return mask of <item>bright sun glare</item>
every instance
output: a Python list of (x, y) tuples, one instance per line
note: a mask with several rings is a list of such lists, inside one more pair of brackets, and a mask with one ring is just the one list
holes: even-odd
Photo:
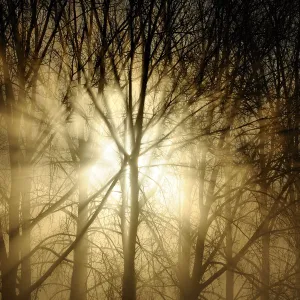
[[(103, 121), (94, 125), (97, 132), (97, 137), (95, 137), (95, 161), (87, 168), (90, 189), (93, 191), (99, 190), (99, 188), (107, 183), (109, 179), (119, 171), (121, 166), (121, 155), (115, 141), (111, 137)], [(165, 173), (166, 165), (166, 153), (171, 147), (171, 145), (164, 145), (163, 150), (160, 150), (159, 155), (151, 149), (139, 156), (138, 160), (139, 172), (139, 183), (144, 194), (149, 198), (155, 194), (161, 186), (163, 179), (169, 176)], [(117, 129), (121, 141), (125, 131), (126, 133), (124, 141), (124, 148), (130, 154), (129, 134), (126, 128), (124, 119), (124, 105), (122, 91), (116, 89), (112, 87), (108, 87), (104, 96), (99, 101), (99, 105), (104, 102), (110, 118), (112, 118), (114, 125)], [(160, 125), (159, 122), (145, 132), (142, 140), (142, 144), (145, 148), (142, 147), (141, 152), (142, 152), (153, 143), (160, 138)], [(156, 199), (160, 201), (157, 194)], [(149, 107), (152, 113), (153, 108)], [(167, 182), (172, 179), (167, 178)], [(120, 187), (116, 187), (119, 191)]]
[[(112, 139), (106, 139), (99, 143), (99, 149), (97, 152), (97, 161), (88, 168), (88, 179), (91, 190), (96, 190), (100, 187), (106, 184), (106, 183), (113, 175), (117, 173), (121, 165), (121, 159), (117, 147)], [(153, 157), (153, 153), (149, 152), (143, 155), (138, 158), (139, 174), (139, 182), (144, 194), (149, 198), (154, 195), (156, 191), (160, 188), (162, 179), (165, 175), (164, 169), (166, 161), (164, 157), (159, 158)], [(159, 197), (155, 199), (160, 201)]]

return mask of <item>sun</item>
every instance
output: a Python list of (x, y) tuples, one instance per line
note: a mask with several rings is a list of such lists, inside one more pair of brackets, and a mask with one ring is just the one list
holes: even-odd
[(119, 169), (121, 164), (121, 160), (116, 146), (113, 140), (109, 139), (103, 140), (102, 138), (101, 142), (97, 143), (98, 147), (96, 153), (96, 161), (89, 167), (88, 172), (88, 177), (89, 183), (92, 188), (98, 188), (103, 185), (113, 176), (117, 173)]
[[(132, 138), (132, 133), (129, 129), (126, 107), (124, 107), (124, 96), (122, 91), (112, 87), (107, 87), (104, 93), (99, 100), (99, 105), (105, 112), (105, 116), (97, 120), (93, 125), (95, 129), (94, 141), (95, 145), (93, 150), (94, 156), (93, 163), (90, 164), (87, 171), (89, 189), (94, 192), (103, 186), (120, 170), (124, 156), (117, 143), (129, 154), (133, 151)], [(169, 139), (160, 142), (161, 138), (161, 132), (166, 128), (162, 120), (155, 122), (148, 126), (147, 122), (151, 122), (150, 116), (156, 108), (157, 103), (155, 102), (161, 95), (155, 96), (150, 93), (147, 97), (149, 105), (145, 109), (146, 109), (143, 135), (141, 143), (140, 154), (138, 158), (138, 177), (141, 194), (148, 198), (155, 196), (158, 202), (162, 202), (162, 196), (159, 191), (163, 189), (162, 182), (169, 182), (173, 179), (167, 178), (169, 173), (166, 171), (168, 160), (168, 154), (172, 146)], [(129, 168), (125, 168), (123, 178), (125, 178), (126, 184), (120, 182), (115, 189), (122, 193), (128, 194), (130, 183)], [(103, 118), (107, 118), (111, 123), (115, 134), (111, 132)]]

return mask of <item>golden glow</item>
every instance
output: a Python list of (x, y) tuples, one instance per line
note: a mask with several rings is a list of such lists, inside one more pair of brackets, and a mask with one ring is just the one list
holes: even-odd
[(110, 177), (114, 175), (118, 170), (120, 166), (120, 157), (119, 159), (117, 148), (113, 140), (109, 139), (105, 139), (98, 143), (98, 148), (96, 152), (97, 158), (96, 162), (89, 167), (88, 175), (90, 184), (94, 188), (99, 188), (99, 184), (105, 184)]

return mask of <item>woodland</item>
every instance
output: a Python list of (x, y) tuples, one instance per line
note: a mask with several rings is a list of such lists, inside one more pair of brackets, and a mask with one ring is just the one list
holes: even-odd
[(300, 299), (300, 4), (298, 0), (15, 0), (0, 0), (0, 299), (5, 300), (138, 300), (285, 300)]

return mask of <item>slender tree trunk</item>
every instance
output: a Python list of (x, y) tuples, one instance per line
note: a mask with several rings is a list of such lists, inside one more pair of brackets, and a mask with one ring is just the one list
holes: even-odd
[[(87, 300), (87, 269), (88, 247), (88, 237), (86, 232), (77, 245), (74, 250), (74, 263), (72, 277), (71, 281), (71, 285), (70, 300)], [(83, 228), (86, 224), (88, 220), (88, 216), (87, 193), (86, 166), (86, 143), (84, 140), (80, 140), (79, 145), (80, 152), (79, 183), (79, 202), (78, 206), (77, 229), (77, 236), (81, 234)]]
[[(198, 286), (199, 282), (203, 275), (205, 271), (203, 268), (203, 263), (205, 246), (205, 242), (207, 231), (207, 220), (209, 209), (209, 207), (205, 205), (204, 196), (204, 183), (206, 168), (206, 163), (207, 149), (204, 149), (202, 155), (200, 164), (199, 175), (199, 207), (200, 217), (197, 231), (197, 237), (194, 263), (192, 272), (191, 283), (190, 288), (185, 293), (185, 300), (194, 300), (198, 299), (199, 293)], [(210, 190), (214, 185), (213, 180), (210, 183)]]
[(294, 299), (300, 299), (300, 234), (297, 234), (296, 239), (296, 266), (295, 270), (296, 274), (295, 278), (296, 294), (296, 298)]
[[(24, 169), (22, 173), (22, 179), (23, 187), (21, 207), (22, 217), (22, 232), (21, 243), (22, 241), (21, 252), (23, 258), (21, 265), (21, 276), (20, 289), (20, 293), (26, 292), (29, 288), (31, 284), (31, 261), (30, 257), (24, 258), (31, 250), (31, 242), (30, 229), (28, 228), (31, 217), (30, 208), (31, 210), (30, 201), (31, 182), (30, 173), (30, 169), (28, 165), (23, 166)], [(31, 296), (29, 294), (26, 298), (22, 298), (22, 300), (30, 300)]]
[(9, 227), (8, 231), (9, 241), (9, 247), (7, 260), (3, 263), (2, 286), (2, 300), (16, 300), (17, 284), (17, 277), (19, 256), (20, 252), (19, 237), (19, 219), (20, 209), (21, 183), (19, 169), (19, 156), (18, 139), (16, 135), (17, 130), (19, 126), (19, 122), (18, 119), (14, 125), (10, 124), (10, 128), (8, 129), (9, 151), (11, 174), (11, 185), (9, 203), (8, 207)]
[[(225, 203), (225, 208), (226, 230), (226, 236), (225, 253), (227, 266), (226, 275), (226, 300), (234, 300), (234, 273), (232, 264), (233, 252), (233, 246), (232, 225), (234, 214), (231, 202), (230, 200), (231, 196), (231, 177), (232, 173), (231, 171), (233, 166), (231, 162), (231, 154), (230, 149), (231, 143), (230, 139), (226, 143), (225, 149), (226, 155), (225, 157), (229, 157), (229, 159), (224, 158), (225, 182), (225, 195), (224, 199)], [(230, 137), (230, 132), (229, 135)]]
[(230, 203), (227, 203), (225, 208), (226, 210), (227, 229), (226, 234), (226, 257), (228, 268), (226, 272), (226, 300), (233, 300), (234, 298), (234, 273), (231, 266), (231, 261), (233, 256), (232, 247), (233, 249), (232, 228), (232, 220), (231, 222), (232, 216), (231, 207)]
[(128, 235), (128, 239), (126, 242), (126, 247), (124, 250), (124, 268), (123, 283), (122, 300), (136, 300), (136, 285), (135, 262), (136, 240), (138, 227), (139, 209), (139, 193), (138, 172), (138, 168), (137, 157), (133, 157), (130, 163), (130, 177), (131, 193), (130, 214), (130, 218)]
[(190, 176), (189, 172), (185, 172), (186, 180), (187, 181), (184, 186), (184, 192), (182, 204), (181, 215), (180, 237), (179, 240), (179, 261), (178, 266), (180, 277), (179, 279), (180, 283), (180, 300), (184, 300), (186, 291), (190, 289), (190, 262), (191, 240), (191, 225), (190, 221), (191, 213), (191, 197), (192, 181), (191, 183), (192, 176)]
[[(6, 49), (7, 42), (3, 30), (2, 30), (0, 38), (0, 52), (3, 64), (2, 65), (3, 69), (6, 105), (6, 121), (8, 141), (10, 166), (11, 172), (10, 176), (11, 178), (10, 195), (8, 201), (8, 249), (2, 249), (3, 259), (1, 267), (2, 277), (2, 300), (13, 300), (16, 298), (17, 280), (17, 274), (18, 268), (17, 263), (19, 259), (19, 223), (21, 188), (19, 169), (19, 161), (21, 153), (19, 146), (20, 123), (19, 112), (15, 108), (15, 99), (8, 65), (6, 59), (7, 54)], [(1, 28), (3, 29), (3, 25), (1, 21)], [(5, 251), (8, 253), (4, 255)]]
[[(295, 238), (295, 289), (296, 287), (295, 295), (295, 299), (300, 299), (300, 209), (299, 204), (295, 202), (296, 196), (299, 200), (300, 193), (294, 187), (292, 184), (290, 193), (291, 203), (295, 203), (295, 207), (293, 218), (293, 222), (295, 229), (296, 230), (294, 240)], [(300, 181), (296, 179), (295, 186), (299, 186)]]
[[(260, 121), (260, 137), (259, 154), (261, 175), (260, 182), (260, 189), (261, 193), (260, 200), (260, 205), (261, 221), (265, 220), (268, 213), (268, 208), (267, 189), (268, 191), (267, 182), (267, 177), (268, 169), (267, 171), (266, 152), (265, 145), (267, 137), (265, 132), (267, 125), (264, 121)], [(269, 300), (270, 273), (270, 243), (269, 222), (266, 222), (262, 234), (262, 251), (261, 256), (262, 260), (261, 275), (261, 300)]]
[(262, 238), (262, 272), (261, 276), (262, 286), (262, 292), (261, 299), (264, 300), (269, 300), (269, 296), (270, 276), (270, 260), (269, 256), (270, 246), (270, 235), (266, 230)]

